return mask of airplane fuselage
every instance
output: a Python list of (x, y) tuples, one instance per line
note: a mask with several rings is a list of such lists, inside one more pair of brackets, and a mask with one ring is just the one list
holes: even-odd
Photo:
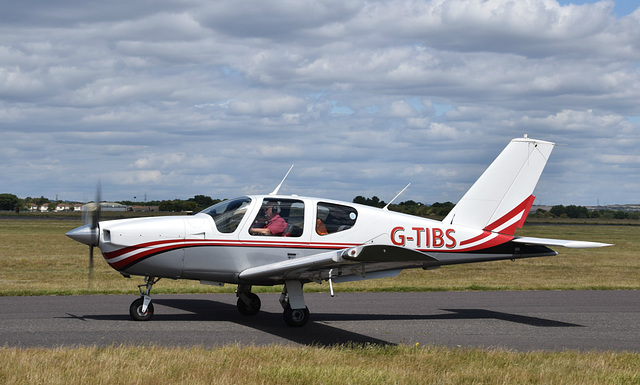
[[(340, 276), (357, 274), (364, 279), (367, 273), (411, 267), (430, 267), (447, 264), (487, 260), (521, 258), (522, 251), (506, 245), (514, 237), (460, 226), (448, 225), (438, 221), (351, 203), (297, 196), (247, 196), (224, 202), (242, 201), (241, 208), (211, 215), (206, 210), (193, 216), (175, 216), (117, 220), (101, 222), (99, 247), (108, 265), (125, 274), (239, 284), (281, 284), (285, 279), (250, 281), (239, 279), (239, 273), (249, 268), (312, 255), (325, 251), (341, 250), (365, 244), (393, 245), (418, 251), (425, 256), (399, 260), (390, 259), (363, 265), (364, 271), (354, 268), (357, 262), (349, 261), (340, 272)], [(280, 203), (282, 214), (290, 227), (289, 232), (277, 235), (253, 235), (251, 229), (260, 218), (264, 201)], [(553, 255), (552, 250), (534, 250), (539, 255)], [(325, 227), (321, 232), (318, 228), (320, 220)]]

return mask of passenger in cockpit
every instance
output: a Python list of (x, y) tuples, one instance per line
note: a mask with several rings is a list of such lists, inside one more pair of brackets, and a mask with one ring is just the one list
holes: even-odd
[(280, 208), (278, 204), (274, 202), (268, 202), (264, 208), (266, 220), (265, 222), (254, 224), (255, 227), (252, 226), (250, 233), (256, 235), (269, 235), (282, 236), (287, 226), (286, 222), (279, 214)]

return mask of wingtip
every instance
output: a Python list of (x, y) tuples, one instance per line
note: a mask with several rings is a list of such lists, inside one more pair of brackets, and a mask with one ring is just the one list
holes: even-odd
[(602, 243), (598, 242), (576, 241), (567, 244), (563, 247), (572, 248), (596, 248), (614, 246), (614, 244)]

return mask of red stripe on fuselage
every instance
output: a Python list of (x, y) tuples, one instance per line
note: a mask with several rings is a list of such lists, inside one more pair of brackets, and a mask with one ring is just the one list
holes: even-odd
[[(290, 248), (323, 249), (336, 250), (356, 246), (359, 244), (345, 243), (316, 243), (271, 241), (259, 241), (215, 240), (189, 240), (175, 239), (169, 240), (149, 242), (133, 246), (129, 246), (109, 252), (102, 253), (106, 261), (114, 268), (119, 270), (126, 266), (129, 266), (151, 256), (169, 251), (183, 248), (200, 247), (247, 247)], [(116, 262), (109, 261), (128, 253), (134, 254)]]

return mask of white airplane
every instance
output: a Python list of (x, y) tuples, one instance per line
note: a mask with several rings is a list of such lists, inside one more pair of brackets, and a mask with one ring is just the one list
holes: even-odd
[(99, 221), (99, 205), (93, 212), (88, 224), (68, 232), (67, 236), (91, 247), (98, 246), (107, 263), (125, 277), (136, 275), (145, 277), (145, 283), (139, 286), (141, 296), (130, 305), (130, 314), (133, 319), (143, 321), (151, 318), (154, 311), (150, 295), (152, 287), (161, 278), (198, 280), (204, 284), (237, 284), (237, 308), (242, 315), (254, 315), (260, 311), (261, 301), (251, 290), (253, 285), (285, 285), (279, 300), (284, 309), (284, 320), (290, 326), (304, 326), (310, 318), (303, 294), (304, 283), (328, 281), (333, 296), (333, 283), (396, 276), (402, 269), (415, 268), (430, 269), (444, 265), (558, 255), (549, 246), (580, 248), (610, 246), (603, 243), (514, 236), (515, 229), (521, 228), (534, 201), (532, 193), (555, 144), (526, 137), (513, 139), (443, 220), (438, 221), (347, 202), (293, 195), (278, 195), (281, 184), (270, 195), (250, 195), (224, 201), (191, 216), (175, 216)]

